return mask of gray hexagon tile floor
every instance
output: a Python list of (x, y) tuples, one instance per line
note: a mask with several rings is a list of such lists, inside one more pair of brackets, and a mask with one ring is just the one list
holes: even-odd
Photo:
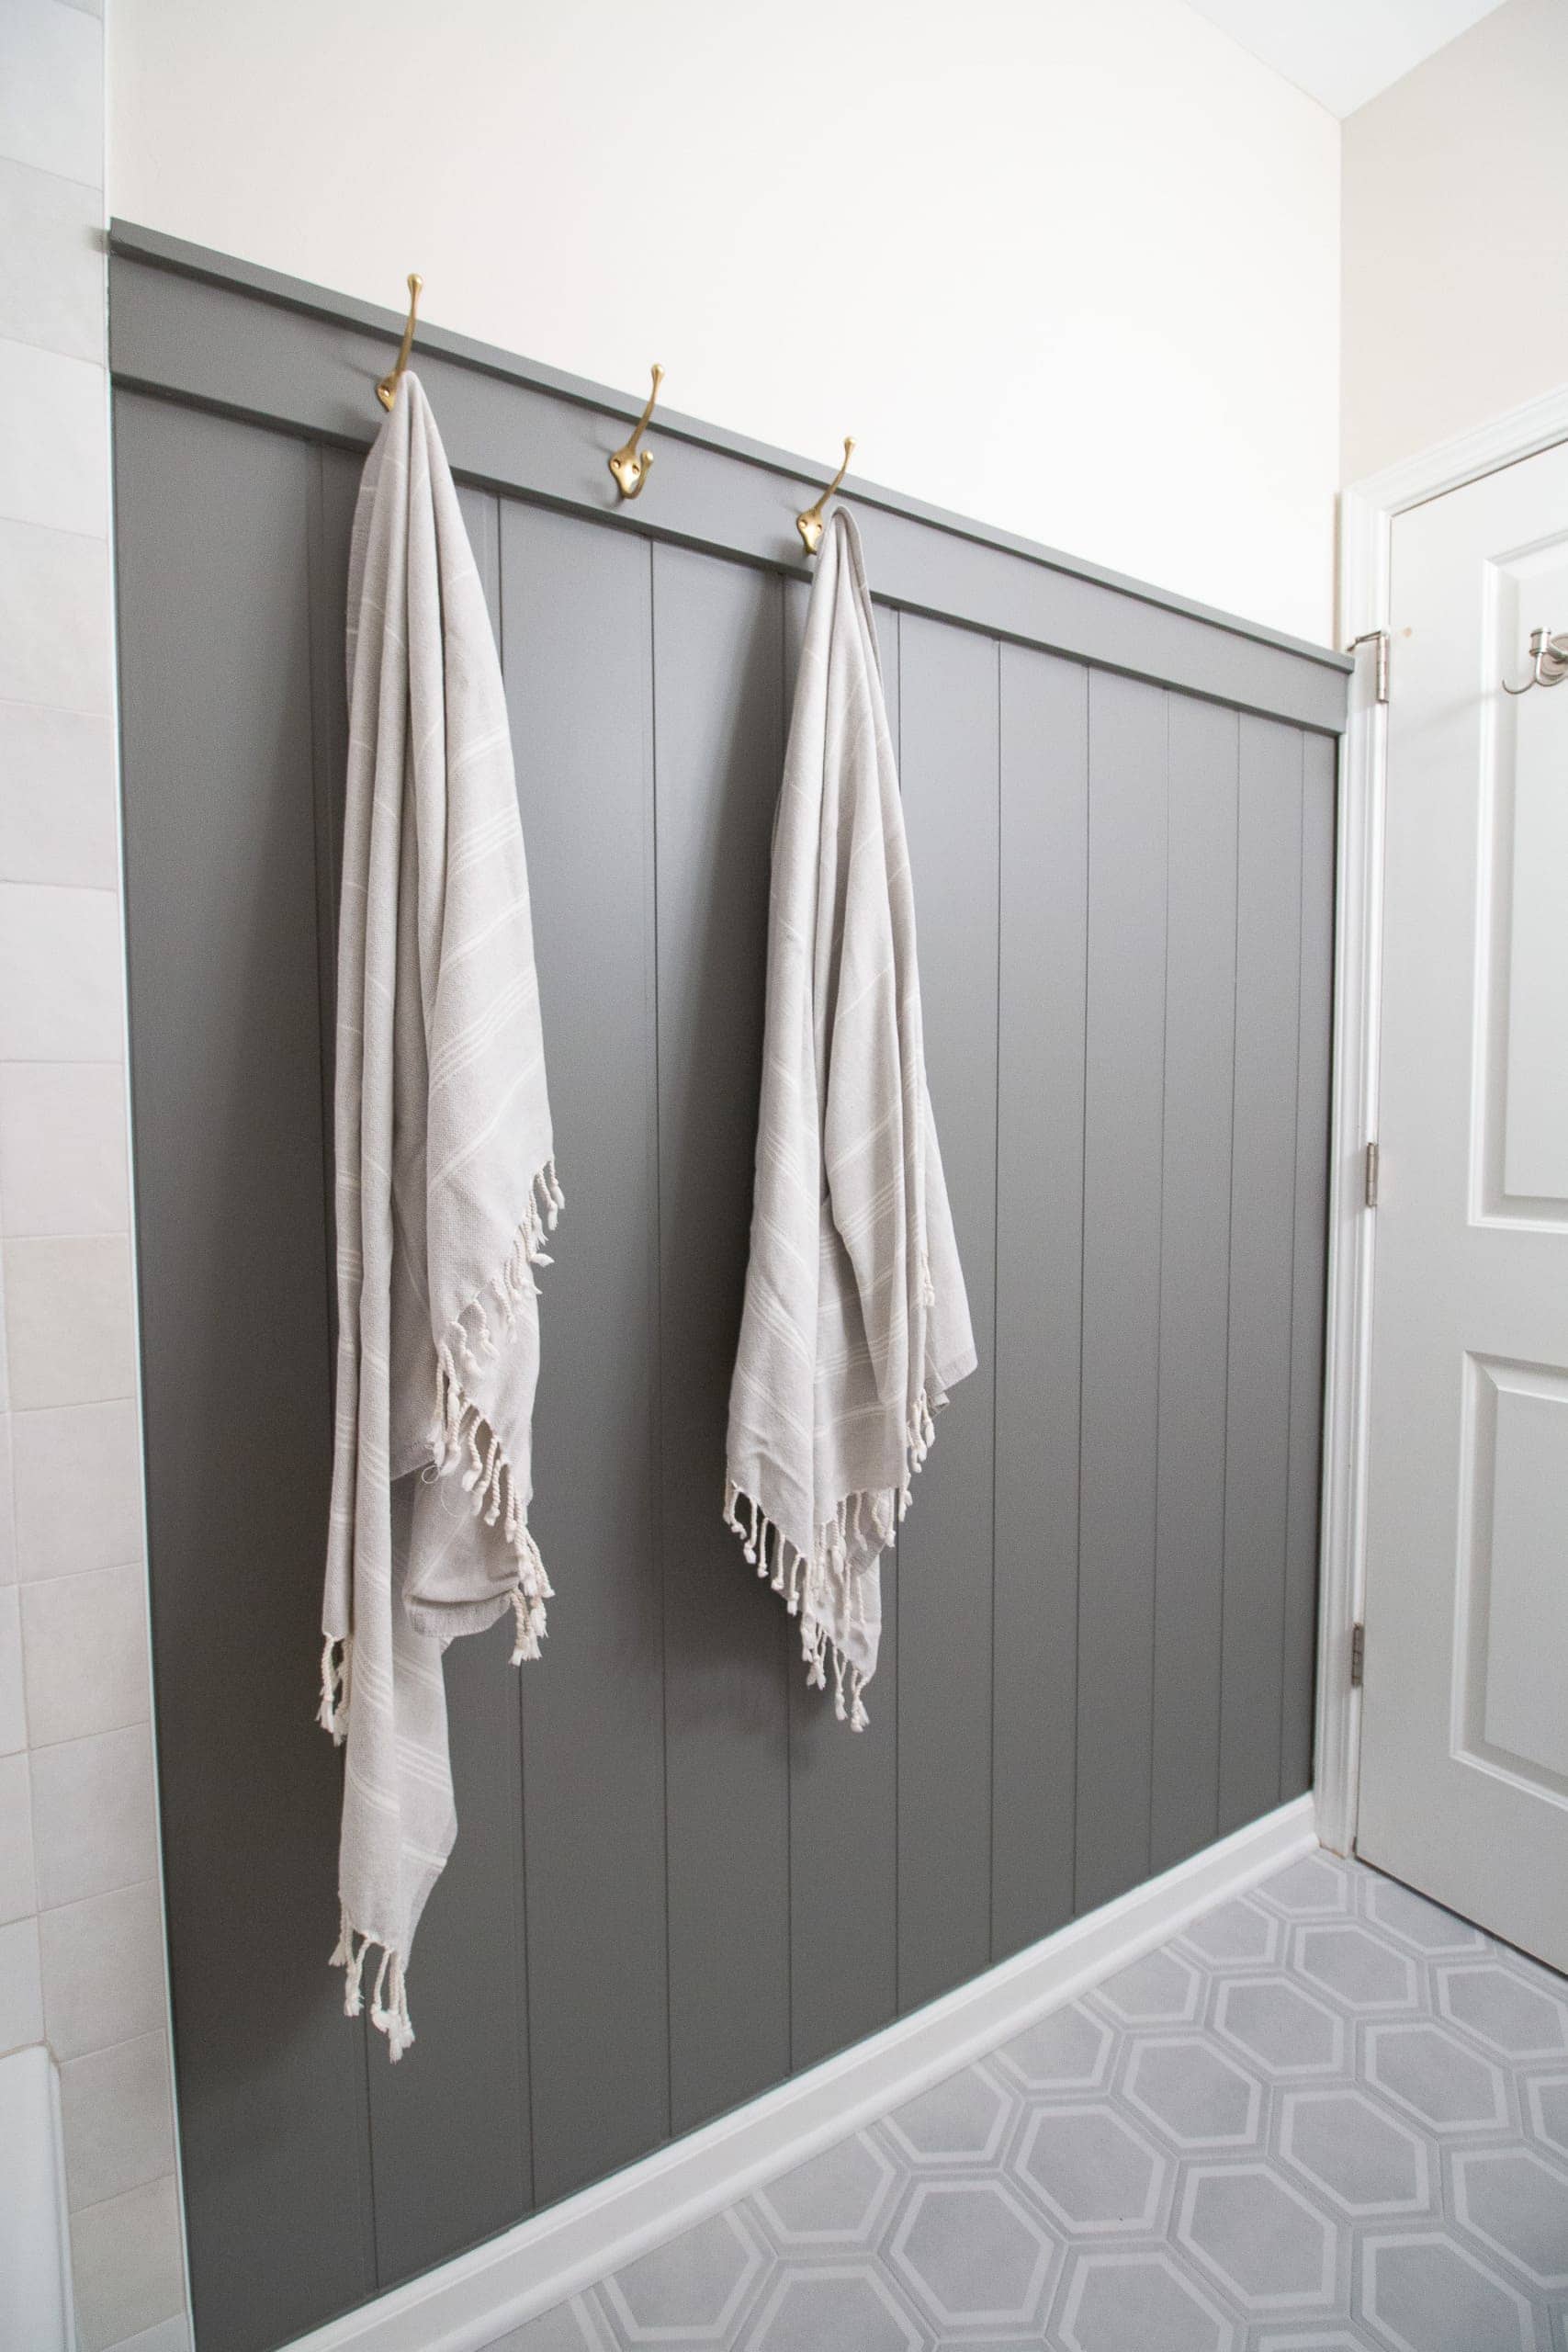
[(492, 2352), (1568, 2352), (1568, 1984), (1371, 1870), (1317, 1855), (1292, 1865), (955, 2076), (503, 2340)]

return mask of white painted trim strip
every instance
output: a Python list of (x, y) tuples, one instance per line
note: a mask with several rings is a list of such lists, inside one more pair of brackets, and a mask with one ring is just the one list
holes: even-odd
[(1317, 1848), (1314, 1800), (1309, 1794), (1291, 1803), (834, 2057), (477, 2248), (297, 2341), (288, 2352), (473, 2352), (945, 2077), (1179, 1931), (1190, 1919)]
[[(1356, 1824), (1360, 1694), (1351, 1684), (1351, 1633), (1362, 1611), (1371, 1306), (1376, 1222), (1365, 1201), (1365, 1146), (1377, 1136), (1378, 1051), (1381, 980), (1384, 709), (1376, 704), (1370, 648), (1351, 689), (1349, 732), (1341, 747), (1338, 792), (1336, 959), (1321, 1521), (1322, 1547), (1317, 1636), (1315, 1776), (1319, 1834), (1324, 1844), (1342, 1855), (1352, 1850)], [(1347, 499), (1344, 527), (1348, 535), (1358, 519)]]

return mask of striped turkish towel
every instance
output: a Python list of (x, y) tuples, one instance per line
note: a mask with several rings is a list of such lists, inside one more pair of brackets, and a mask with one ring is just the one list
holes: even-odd
[(396, 2060), (412, 2039), (405, 1979), (418, 1919), (457, 1837), (441, 1654), (449, 1641), (515, 1612), (515, 1661), (538, 1657), (549, 1586), (529, 1528), (532, 1412), (540, 1357), (536, 1269), (563, 1200), (555, 1175), (525, 863), (502, 677), (489, 616), (443, 448), (420, 382), (408, 373), (367, 463), (354, 522), (348, 596), (349, 752), (338, 958), (335, 1114), (338, 1340), (335, 1438), (320, 1722), (346, 1747), (336, 1963), (345, 1969), (345, 2011), (358, 2015), (367, 1948), (381, 1948), (370, 2012)]
[(724, 1517), (800, 1623), (809, 1683), (822, 1689), (832, 1663), (837, 1715), (864, 1728), (863, 1688), (875, 1670), (881, 1611), (879, 1565), (934, 1436), (933, 1417), (977, 1362), (926, 1080), (911, 880), (873, 612), (856, 525), (840, 507), (829, 517), (812, 589), (773, 840), (762, 1083), (744, 1311), (730, 1400)]

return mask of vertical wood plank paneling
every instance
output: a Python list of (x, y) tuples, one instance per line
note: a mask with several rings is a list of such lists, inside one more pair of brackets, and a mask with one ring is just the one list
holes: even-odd
[(519, 770), (558, 1163), (568, 1203), (541, 1282), (544, 1361), (535, 1421), (534, 1525), (556, 1589), (545, 1659), (522, 1673), (535, 2202), (544, 2205), (658, 2143), (669, 2132), (660, 1580), (655, 1484), (657, 1163), (651, 726), (651, 575), (646, 542), (513, 503), (502, 510), (503, 636), (508, 700)]
[[(384, 2289), (499, 2231), (534, 2201), (530, 2164), (520, 1731), (509, 1625), (451, 1645), (443, 1659), (458, 1833), (456, 1848), (423, 1917), (410, 1984), (420, 2064), (389, 2065), (378, 2036), (373, 2037), (368, 2072), (378, 2282)], [(499, 628), (501, 596), (498, 501), (467, 487), (458, 494), (494, 628)], [(344, 593), (335, 586), (317, 618), (322, 660), (341, 634)], [(476, 1953), (491, 1998), (475, 1998)]]
[(1236, 713), (1176, 695), (1168, 705), (1170, 750), (1157, 1486), (1158, 1489), (1150, 1867), (1164, 1870), (1213, 1840), (1218, 1812), (1235, 945), (1238, 735)]
[(1088, 850), (1088, 671), (1054, 656), (1007, 644), (1000, 650), (1001, 850), (997, 1216), (997, 1377), (992, 1959), (1006, 1957), (1072, 1917), (1075, 1799)]
[(344, 818), (347, 742), (345, 618), (349, 543), (361, 469), (349, 453), (323, 447), (314, 452), (308, 571), (312, 643), (310, 675), (311, 747), (314, 788), (322, 1130), (328, 1163), (321, 1204), (330, 1277), (328, 1305), (333, 1367), (336, 1361), (335, 1207), (333, 1170), (337, 917)]
[(1076, 1910), (1088, 1911), (1140, 1881), (1148, 1871), (1152, 1741), (1167, 884), (1167, 696), (1155, 686), (1099, 672), (1090, 680), (1088, 970), (1081, 1483), (1079, 1574)]
[(362, 2033), (344, 2023), (325, 1962), (333, 1937), (341, 1762), (314, 1724), (310, 1690), (320, 1611), (332, 1438), (312, 758), (308, 548), (314, 454), (293, 439), (120, 394), (115, 403), (122, 718), (142, 1353), (163, 1820), (196, 2325), (210, 2352), (258, 2352), (373, 2290)]
[(789, 2066), (788, 1675), (795, 1670), (795, 1628), (721, 1520), (728, 1388), (739, 1329), (750, 1221), (763, 1000), (770, 842), (782, 761), (782, 597), (779, 579), (660, 545), (654, 551), (661, 1377), (661, 1540), (663, 1548), (671, 2125), (682, 2132), (783, 2077)]
[(805, 1688), (795, 1630), (721, 1524), (722, 1453), (750, 1215), (771, 835), (805, 594), (802, 583), (468, 490), (462, 501), (503, 643), (567, 1211), (547, 1277), (534, 1517), (558, 1589), (546, 1662), (518, 1679), (502, 1634), (453, 1645), (446, 1665), (461, 1835), (423, 1926), (413, 1983), (418, 2049), (396, 2074), (342, 2018), (329, 1972), (341, 1765), (312, 1725), (310, 1696), (331, 1444), (331, 1002), (344, 761), (343, 596), (355, 458), (125, 393), (117, 399), (128, 882), (156, 1659), (177, 2043), (197, 2310), (204, 2352), (260, 2352), (841, 2047), (1304, 1786), (1310, 1770), (1327, 1130), (1334, 744), (927, 617), (877, 610), (916, 878), (930, 1073), (982, 1363), (956, 1393), (885, 1579), (885, 1639), (863, 1740)]
[[(889, 1554), (882, 1567), (884, 1621), (877, 1673), (870, 1695), (874, 1721), (864, 1737), (847, 1736), (824, 1694), (807, 1688), (797, 1640), (789, 1642), (790, 1781), (791, 2064), (798, 2071), (887, 2023), (897, 2013), (897, 1639), (896, 1561)], [(879, 607), (876, 614), (890, 728), (897, 746), (899, 616)], [(785, 583), (785, 707), (792, 695), (807, 602), (805, 583)]]
[(1303, 740), (1300, 994), (1291, 1407), (1280, 1794), (1282, 1802), (1310, 1786), (1312, 1776), (1320, 1512), (1333, 988), (1337, 754), (1335, 739), (1312, 734)]
[(1246, 715), (1240, 722), (1235, 1111), (1232, 1183), (1220, 1830), (1225, 1833), (1276, 1804), (1279, 1786), (1291, 1382), (1291, 1322), (1295, 1193), (1303, 763), (1303, 737), (1292, 728)]
[(411, 1976), (411, 2002), (421, 2064), (390, 2066), (379, 2034), (367, 2043), (378, 2286), (385, 2290), (505, 2227), (532, 2204), (526, 2074), (526, 2000), (523, 1965), (522, 1797), (515, 1677), (505, 1627), (452, 1645), (444, 1660), (458, 1835), (455, 1849), (422, 1919)]
[[(995, 1248), (999, 812), (998, 649), (993, 640), (907, 614), (900, 622), (901, 775), (916, 903), (929, 1081), (981, 1366), (953, 1394), (901, 1530), (898, 1557), (898, 2001), (907, 2012), (987, 1965), (990, 1950)], [(880, 1713), (874, 1682), (869, 1699), (874, 1738)]]

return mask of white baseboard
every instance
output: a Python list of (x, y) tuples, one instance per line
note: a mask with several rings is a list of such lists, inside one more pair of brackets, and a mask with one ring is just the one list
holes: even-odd
[(942, 2079), (1180, 1929), (1189, 1920), (1317, 1846), (1314, 1801), (1310, 1794), (1291, 1803), (834, 2057), (495, 2238), (296, 2341), (288, 2352), (473, 2352)]

